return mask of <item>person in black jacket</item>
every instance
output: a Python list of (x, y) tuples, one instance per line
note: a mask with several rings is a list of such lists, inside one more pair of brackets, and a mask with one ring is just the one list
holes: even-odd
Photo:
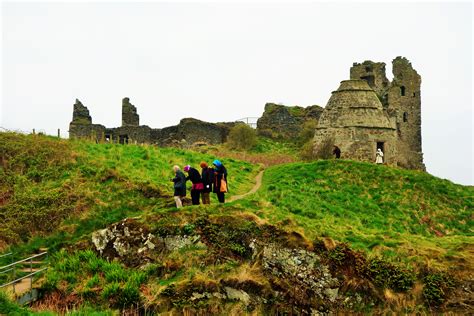
[(213, 181), (214, 177), (214, 170), (213, 168), (209, 168), (207, 163), (205, 162), (201, 162), (200, 165), (202, 169), (201, 173), (202, 177), (203, 185), (204, 187), (202, 193), (201, 191), (202, 203), (205, 204), (210, 204), (210, 192), (212, 192)]
[(182, 199), (186, 194), (186, 178), (183, 172), (181, 171), (179, 166), (175, 165), (173, 169), (175, 173), (175, 177), (170, 181), (174, 182), (174, 197), (176, 204), (177, 209), (182, 207)]
[(189, 165), (188, 165), (184, 167), (184, 171), (188, 173), (188, 177), (186, 177), (186, 180), (190, 180), (192, 183), (191, 193), (192, 203), (194, 205), (199, 205), (200, 203), (200, 195), (204, 187), (203, 184), (201, 176), (199, 173), (199, 171)]
[[(220, 203), (224, 203), (225, 201), (225, 193), (228, 192), (227, 177), (227, 171), (223, 164), (218, 160), (217, 159), (213, 161), (213, 165), (215, 166), (214, 171), (214, 185), (213, 192), (217, 194), (218, 199)], [(223, 183), (224, 181), (225, 188), (223, 187)]]

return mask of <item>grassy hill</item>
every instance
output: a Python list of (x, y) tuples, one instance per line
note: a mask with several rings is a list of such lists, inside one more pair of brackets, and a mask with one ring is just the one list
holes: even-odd
[[(136, 216), (148, 211), (173, 206), (173, 189), (170, 180), (173, 176), (172, 168), (173, 164), (198, 166), (201, 160), (210, 163), (217, 157), (212, 155), (170, 148), (159, 148), (152, 146), (123, 146), (115, 144), (96, 144), (88, 142), (61, 140), (39, 135), (21, 135), (13, 133), (0, 133), (0, 217), (0, 250), (10, 245), (28, 241), (33, 237), (44, 237), (55, 239), (48, 242), (49, 248), (57, 242), (61, 244), (70, 239), (71, 243), (82, 236), (128, 216)], [(229, 158), (222, 160), (231, 171), (229, 177), (230, 196), (243, 193), (250, 189), (259, 166)], [(42, 238), (38, 238), (37, 244), (43, 243)]]
[(472, 270), (474, 243), (474, 188), (458, 185), (446, 180), (439, 179), (424, 172), (407, 170), (351, 161), (343, 161), (330, 160), (310, 163), (295, 163), (276, 166), (266, 169), (263, 186), (257, 195), (239, 204), (274, 223), (282, 222), (290, 220), (294, 229), (302, 229), (307, 237), (312, 238), (324, 236), (348, 243), (354, 248), (404, 261), (423, 262), (427, 260), (446, 268), (454, 262), (469, 264)]
[[(468, 289), (472, 289), (474, 241), (473, 230), (474, 189), (434, 177), (426, 173), (351, 161), (320, 161), (309, 163), (297, 162), (296, 149), (290, 145), (260, 139), (258, 145), (248, 153), (230, 151), (221, 146), (202, 148), (198, 151), (143, 146), (106, 144), (61, 140), (43, 136), (0, 133), (0, 249), (12, 251), (19, 256), (36, 251), (42, 246), (50, 249), (50, 268), (42, 283), (43, 298), (28, 309), (18, 307), (0, 292), (0, 313), (26, 314), (41, 311), (46, 315), (74, 310), (76, 315), (145, 312), (185, 314), (300, 314), (315, 311), (349, 313), (422, 313), (435, 310), (465, 313), (471, 309)], [(255, 194), (225, 205), (191, 206), (178, 210), (174, 207), (170, 179), (172, 165), (197, 164), (202, 160), (210, 162), (217, 157), (221, 158), (229, 171), (230, 195), (241, 195), (252, 188), (261, 163), (267, 166), (262, 185)]]

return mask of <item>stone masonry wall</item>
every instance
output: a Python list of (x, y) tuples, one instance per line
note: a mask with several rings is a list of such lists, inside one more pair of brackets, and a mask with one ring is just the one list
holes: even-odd
[(233, 123), (210, 123), (191, 118), (186, 118), (181, 120), (177, 126), (168, 127), (160, 130), (154, 130), (152, 134), (153, 134), (152, 142), (162, 146), (176, 145), (182, 143), (189, 145), (198, 143), (215, 144), (219, 144), (225, 142), (230, 130), (235, 124)]
[(141, 143), (156, 144), (162, 146), (189, 146), (197, 143), (218, 144), (225, 142), (228, 134), (235, 123), (210, 123), (191, 118), (182, 119), (178, 125), (168, 127), (161, 129), (153, 129), (145, 125), (139, 126), (139, 117), (136, 110), (136, 107), (130, 104), (129, 98), (122, 99), (122, 126), (115, 128), (106, 128), (105, 126), (97, 124), (92, 124), (92, 119), (87, 108), (78, 99), (74, 105), (73, 118), (70, 124), (69, 133), (71, 138), (80, 138), (94, 140), (98, 142), (110, 142), (126, 144), (143, 144)]
[(383, 105), (386, 106), (386, 98), (384, 98), (390, 85), (390, 81), (387, 79), (386, 74), (385, 63), (381, 62), (364, 61), (363, 63), (354, 63), (350, 70), (350, 79), (362, 79), (367, 81), (369, 85), (376, 93), (380, 98)]
[(301, 131), (305, 122), (312, 120), (316, 122), (319, 118), (323, 110), (322, 107), (315, 105), (305, 108), (297, 106), (290, 107), (272, 103), (267, 103), (262, 117), (257, 120), (257, 132), (261, 135), (276, 139), (293, 139), (297, 137)]
[(127, 97), (122, 100), (122, 126), (139, 126), (139, 115), (137, 114), (137, 110), (135, 106), (130, 103), (130, 99)]
[(351, 79), (363, 79), (368, 81), (371, 86), (377, 93), (391, 119), (395, 122), (397, 130), (397, 145), (398, 165), (407, 168), (425, 170), (422, 151), (421, 124), (421, 77), (413, 68), (410, 62), (405, 57), (398, 57), (393, 60), (392, 64), (394, 78), (392, 82), (388, 81), (385, 75), (385, 64), (366, 61), (360, 64), (355, 62), (350, 72)]

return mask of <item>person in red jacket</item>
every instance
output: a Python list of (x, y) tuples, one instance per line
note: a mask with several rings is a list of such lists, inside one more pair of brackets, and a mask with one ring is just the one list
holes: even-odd
[(204, 187), (202, 181), (201, 174), (200, 176), (199, 171), (189, 165), (188, 165), (184, 167), (184, 171), (188, 173), (188, 177), (186, 177), (186, 180), (190, 180), (192, 183), (191, 193), (192, 203), (194, 205), (199, 205), (200, 203), (200, 195)]
[(204, 187), (201, 193), (202, 201), (203, 204), (210, 204), (210, 192), (212, 192), (213, 183), (214, 177), (214, 169), (209, 167), (207, 163), (205, 162), (201, 162), (200, 165), (202, 169), (201, 174), (203, 185)]

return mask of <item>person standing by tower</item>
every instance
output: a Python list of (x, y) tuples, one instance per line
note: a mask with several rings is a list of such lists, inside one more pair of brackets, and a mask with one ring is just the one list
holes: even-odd
[(341, 151), (339, 147), (335, 145), (334, 144), (333, 154), (333, 156), (334, 154), (336, 159), (340, 159), (341, 155)]
[(381, 149), (382, 148), (378, 148), (376, 152), (376, 164), (383, 164), (383, 157), (384, 155)]

